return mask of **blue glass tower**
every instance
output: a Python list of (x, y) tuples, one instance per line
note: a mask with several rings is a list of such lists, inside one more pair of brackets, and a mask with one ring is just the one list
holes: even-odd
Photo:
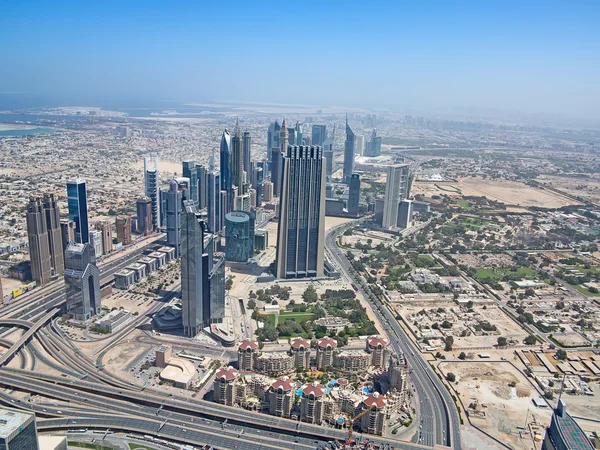
[(86, 184), (85, 180), (78, 178), (67, 182), (67, 187), (69, 219), (76, 224), (75, 233), (76, 242), (81, 243), (89, 243), (89, 235), (88, 212), (87, 199)]
[(184, 178), (189, 178), (190, 182), (189, 187), (189, 197), (194, 203), (198, 204), (198, 188), (197, 171), (195, 161), (188, 160), (182, 162), (182, 174)]

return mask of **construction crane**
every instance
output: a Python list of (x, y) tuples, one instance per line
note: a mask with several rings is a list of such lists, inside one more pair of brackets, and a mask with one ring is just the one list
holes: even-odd
[(377, 404), (374, 404), (369, 407), (365, 409), (355, 416), (354, 417), (350, 417), (350, 415), (347, 415), (348, 421), (348, 435), (346, 444), (348, 444), (348, 445), (352, 443), (353, 427), (354, 421), (360, 418), (367, 413), (373, 409), (376, 405)]

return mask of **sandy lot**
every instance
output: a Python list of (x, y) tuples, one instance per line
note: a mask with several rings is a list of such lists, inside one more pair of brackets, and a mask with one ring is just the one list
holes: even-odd
[(536, 180), (542, 183), (548, 183), (553, 187), (561, 190), (569, 194), (579, 196), (594, 202), (600, 202), (600, 181), (591, 179), (579, 179), (567, 177), (555, 176), (541, 175), (536, 178)]
[[(531, 401), (539, 396), (526, 377), (519, 372), (508, 363), (489, 362), (463, 363), (450, 362), (440, 364), (440, 368), (444, 374), (451, 372), (456, 375), (456, 382), (453, 386), (464, 406), (468, 408), (470, 404), (477, 404), (477, 411), (483, 411), (486, 417), (470, 416), (474, 425), (484, 430), (501, 441), (507, 443), (515, 448), (530, 448), (531, 441), (527, 442), (519, 439), (517, 433), (517, 426), (524, 426), (527, 415), (530, 424), (533, 417), (544, 426), (549, 425), (551, 412), (549, 408), (544, 410), (536, 408)], [(508, 385), (512, 382), (516, 383), (515, 388)]]
[[(159, 172), (166, 174), (172, 174), (174, 173), (181, 177), (182, 171), (182, 163), (175, 163), (167, 161), (159, 161)], [(139, 170), (143, 173), (144, 161), (142, 160), (136, 161), (130, 166), (133, 168)]]

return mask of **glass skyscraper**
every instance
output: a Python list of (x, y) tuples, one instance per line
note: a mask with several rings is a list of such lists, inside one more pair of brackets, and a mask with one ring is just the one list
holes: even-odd
[(349, 184), (354, 168), (355, 144), (355, 134), (349, 126), (346, 117), (346, 137), (344, 155), (343, 178), (343, 183)]
[(189, 198), (197, 204), (198, 204), (198, 186), (197, 171), (195, 161), (188, 160), (182, 162), (182, 176), (189, 179)]
[(222, 136), (220, 146), (220, 172), (221, 190), (228, 192), (228, 207), (231, 201), (232, 203), (232, 189), (233, 185), (232, 172), (232, 158), (231, 139), (227, 130), (225, 130)]
[(227, 261), (242, 262), (247, 262), (254, 254), (254, 213), (243, 211), (233, 211), (225, 216), (225, 233), (226, 239), (225, 256)]
[[(159, 231), (161, 226), (161, 210), (160, 212), (161, 202), (159, 188), (159, 174), (158, 157), (153, 158), (144, 158), (145, 189), (145, 195), (150, 198), (152, 205), (152, 222), (154, 231)], [(154, 167), (150, 169), (149, 162), (153, 162)]]
[(349, 186), (349, 193), (347, 206), (348, 214), (353, 216), (357, 216), (359, 207), (360, 195), (360, 188), (361, 186), (360, 175), (356, 173), (351, 175)]
[(81, 243), (89, 243), (89, 235), (88, 212), (87, 199), (86, 184), (85, 180), (78, 178), (67, 182), (67, 187), (69, 218), (76, 224), (75, 234), (76, 242)]
[(100, 287), (100, 272), (96, 265), (96, 259), (94, 250), (90, 244), (70, 243), (65, 252), (65, 269), (64, 276), (66, 287), (66, 305), (67, 313), (77, 320), (84, 321), (99, 313), (101, 308)]
[(312, 125), (312, 145), (317, 145), (322, 146), (323, 144), (327, 138), (327, 132), (326, 125)]

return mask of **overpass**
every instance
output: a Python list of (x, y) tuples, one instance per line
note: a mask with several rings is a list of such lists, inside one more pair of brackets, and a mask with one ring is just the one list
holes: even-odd
[(0, 366), (1, 366), (8, 362), (21, 347), (43, 326), (57, 314), (60, 310), (60, 308), (54, 308), (46, 314), (34, 324), (33, 324), (26, 333), (6, 351), (0, 356)]
[(10, 327), (15, 326), (24, 328), (28, 328), (28, 329), (34, 326), (34, 323), (31, 322), (27, 320), (21, 319), (12, 318), (8, 318), (6, 319), (0, 319), (0, 327), (8, 326)]

